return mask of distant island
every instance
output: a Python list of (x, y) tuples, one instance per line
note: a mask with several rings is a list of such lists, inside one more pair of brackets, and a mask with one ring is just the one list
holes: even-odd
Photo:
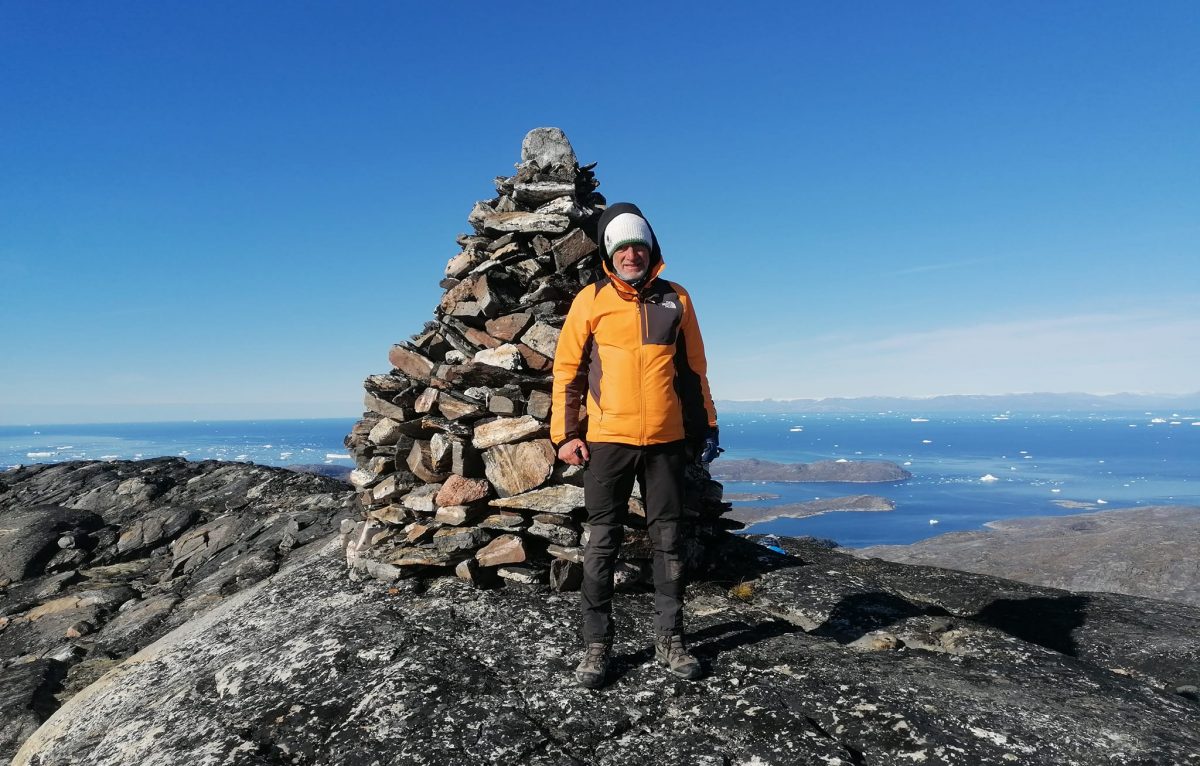
[(913, 475), (894, 462), (878, 460), (861, 461), (833, 460), (789, 464), (755, 459), (719, 460), (711, 463), (710, 470), (713, 479), (732, 481), (820, 482), (857, 483), (874, 483), (904, 481)]
[(727, 502), (735, 503), (740, 502), (747, 502), (779, 499), (780, 495), (774, 493), (760, 492), (762, 493), (752, 492), (737, 492), (735, 493), (724, 493), (722, 499)]
[(818, 499), (810, 501), (767, 507), (737, 507), (726, 513), (727, 517), (743, 522), (748, 526), (782, 518), (801, 518), (839, 511), (872, 511), (883, 512), (895, 510), (895, 503), (889, 499), (872, 495), (853, 495), (841, 497)]
[(920, 398), (879, 396), (851, 398), (834, 397), (818, 399), (717, 400), (717, 408), (724, 413), (801, 413), (805, 414), (979, 412), (1011, 411), (1032, 412), (1091, 412), (1142, 411), (1148, 409), (1172, 409), (1200, 411), (1200, 392), (1186, 394), (1144, 394), (1122, 393), (1103, 395), (1080, 393), (1028, 393), (997, 395), (951, 395)]

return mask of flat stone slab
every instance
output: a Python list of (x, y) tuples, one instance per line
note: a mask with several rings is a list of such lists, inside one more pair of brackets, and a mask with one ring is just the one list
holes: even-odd
[(513, 418), (502, 417), (492, 421), (481, 423), (475, 427), (472, 444), (477, 449), (487, 449), (498, 445), (515, 442), (543, 433), (546, 425), (531, 416), (522, 416)]
[(500, 508), (529, 510), (541, 513), (570, 514), (573, 510), (585, 507), (583, 487), (570, 485), (557, 485), (527, 492), (509, 497), (492, 500), (489, 505)]
[(497, 213), (487, 218), (484, 222), (485, 228), (492, 230), (503, 232), (538, 233), (561, 234), (569, 228), (571, 220), (566, 215), (517, 212)]

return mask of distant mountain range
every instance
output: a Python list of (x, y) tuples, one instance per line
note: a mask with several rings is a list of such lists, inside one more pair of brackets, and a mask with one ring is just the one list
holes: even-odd
[(1170, 411), (1191, 416), (1200, 416), (1200, 392), (1182, 395), (1121, 393), (1106, 395), (1079, 393), (1031, 393), (996, 395), (950, 395), (925, 398), (885, 397), (766, 400), (717, 400), (718, 411), (733, 413), (868, 413), (882, 412), (921, 413), (944, 412), (1081, 412)]

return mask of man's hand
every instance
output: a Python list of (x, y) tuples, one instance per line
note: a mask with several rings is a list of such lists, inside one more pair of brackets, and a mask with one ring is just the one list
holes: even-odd
[(567, 464), (575, 466), (585, 464), (590, 458), (590, 453), (586, 444), (582, 439), (576, 438), (563, 443), (558, 450), (558, 458)]
[(719, 446), (719, 429), (713, 428), (705, 439), (700, 450), (699, 462), (705, 464), (709, 464), (718, 457), (725, 450)]

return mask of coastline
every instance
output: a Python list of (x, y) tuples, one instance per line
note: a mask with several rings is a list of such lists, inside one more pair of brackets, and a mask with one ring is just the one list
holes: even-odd
[(854, 495), (764, 507), (735, 508), (724, 515), (746, 524), (746, 532), (756, 526), (784, 518), (799, 519), (837, 512), (890, 512), (895, 510), (895, 502), (889, 499), (872, 495)]

